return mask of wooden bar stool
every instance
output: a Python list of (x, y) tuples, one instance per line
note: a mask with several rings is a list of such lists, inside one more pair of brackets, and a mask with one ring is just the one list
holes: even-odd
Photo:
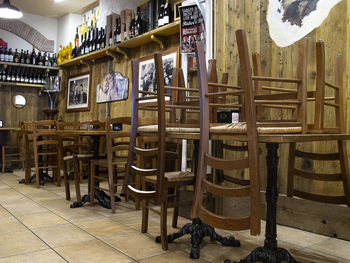
[[(318, 202), (337, 204), (346, 204), (350, 207), (350, 176), (346, 143), (345, 141), (337, 141), (337, 151), (330, 153), (317, 153), (304, 150), (298, 150), (295, 143), (290, 143), (288, 171), (288, 181), (287, 196), (292, 197), (294, 196)], [(319, 40), (316, 44), (316, 64), (317, 68), (316, 89), (314, 92), (309, 92), (309, 101), (314, 101), (315, 105), (314, 110), (314, 123), (309, 126), (308, 132), (313, 133), (345, 133), (344, 119), (343, 86), (343, 67), (342, 58), (339, 54), (335, 60), (334, 73), (334, 82), (332, 83), (325, 80), (326, 71), (324, 42)], [(296, 184), (295, 177), (305, 179), (311, 182), (336, 182), (343, 184), (344, 195), (329, 195), (312, 192), (311, 190), (301, 189)], [(302, 167), (297, 169), (296, 164), (297, 158), (303, 158), (313, 162), (319, 162), (326, 163), (338, 161), (340, 171), (332, 174), (312, 171)], [(333, 126), (331, 127), (325, 125), (325, 107), (334, 108)], [(326, 95), (333, 92), (326, 92), (326, 86), (334, 91), (332, 96)]]
[(15, 163), (19, 165), (17, 166), (23, 168), (24, 170), (24, 154), (22, 145), (23, 141), (23, 130), (17, 132), (17, 135), (16, 142), (13, 146), (12, 144), (6, 145), (1, 145), (2, 165), (2, 173), (5, 173), (6, 164), (10, 164)]

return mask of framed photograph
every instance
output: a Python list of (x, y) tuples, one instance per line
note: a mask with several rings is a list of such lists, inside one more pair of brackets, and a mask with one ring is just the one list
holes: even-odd
[(91, 82), (90, 73), (84, 73), (79, 75), (73, 76), (68, 78), (67, 92), (66, 96), (67, 96), (66, 110), (69, 111), (86, 111), (90, 110), (90, 86)]
[(107, 74), (104, 79), (101, 83), (97, 85), (96, 98), (96, 102), (99, 103), (110, 102), (114, 101), (125, 100), (128, 98), (129, 88), (129, 83), (128, 78), (126, 78), (119, 72), (113, 72), (108, 74)]
[[(144, 91), (157, 92), (155, 73), (155, 66), (154, 59), (153, 55), (144, 57), (139, 60), (139, 90)], [(172, 78), (172, 74), (173, 68), (179, 66), (179, 51), (178, 46), (164, 51), (162, 54), (163, 67), (164, 73), (164, 82), (166, 86), (171, 84)], [(141, 94), (142, 97), (146, 97), (150, 95), (145, 94)], [(145, 102), (149, 102), (152, 100), (144, 101)]]

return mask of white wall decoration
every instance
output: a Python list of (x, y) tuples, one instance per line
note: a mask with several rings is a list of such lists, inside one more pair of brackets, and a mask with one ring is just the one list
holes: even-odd
[(319, 26), (328, 15), (330, 11), (340, 0), (269, 0), (269, 3), (267, 19), (269, 26), (270, 35), (277, 45), (281, 47), (289, 46), (303, 37)]

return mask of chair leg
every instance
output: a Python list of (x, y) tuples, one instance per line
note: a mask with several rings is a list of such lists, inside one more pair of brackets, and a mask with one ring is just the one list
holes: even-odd
[(61, 185), (61, 175), (60, 171), (61, 167), (60, 169), (61, 165), (60, 158), (62, 157), (58, 156), (57, 159), (57, 168), (55, 169), (56, 171), (57, 177), (56, 175), (57, 179), (56, 177), (57, 182), (57, 186), (60, 187)]
[(294, 183), (294, 173), (295, 163), (295, 159), (296, 143), (290, 143), (289, 145), (289, 149), (288, 166), (288, 175), (287, 192), (287, 196), (289, 197), (293, 197)]
[(142, 205), (142, 221), (141, 232), (143, 233), (147, 233), (148, 229), (148, 218), (149, 214), (148, 203), (150, 201), (146, 200), (143, 200), (141, 201)]
[(344, 190), (344, 193), (346, 200), (347, 205), (350, 206), (350, 173), (348, 164), (347, 149), (346, 145), (346, 141), (338, 141), (338, 147), (340, 158), (340, 162), (342, 178)]
[(108, 170), (108, 179), (110, 195), (111, 211), (113, 213), (115, 213), (116, 209), (115, 204), (115, 193), (114, 178), (116, 171), (114, 166), (112, 166), (112, 171)]
[[(175, 228), (177, 227), (178, 219), (178, 213), (179, 209), (178, 207), (174, 207), (172, 222), (172, 227)], [(174, 190), (175, 198), (174, 196), (174, 200), (177, 204), (180, 200), (180, 192), (179, 187), (176, 187)]]
[(168, 249), (168, 245), (167, 228), (167, 206), (166, 202), (163, 202), (160, 207), (160, 224), (161, 238), (162, 248), (163, 250), (167, 250)]
[(66, 200), (70, 200), (70, 187), (68, 177), (68, 162), (64, 162), (64, 184), (65, 188)]
[(93, 204), (94, 202), (94, 190), (95, 176), (94, 178), (95, 172), (95, 165), (96, 164), (92, 163), (89, 165), (91, 166), (90, 169), (90, 203)]
[(79, 202), (83, 201), (81, 200), (80, 183), (79, 165), (79, 161), (75, 158), (73, 159), (74, 171), (74, 175), (75, 187), (77, 202), (81, 203)]
[(6, 172), (5, 171), (5, 147), (6, 146), (2, 145), (2, 173)]

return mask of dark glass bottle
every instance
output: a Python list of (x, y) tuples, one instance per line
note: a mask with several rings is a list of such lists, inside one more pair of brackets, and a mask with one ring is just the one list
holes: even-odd
[(41, 51), (39, 51), (38, 54), (36, 61), (37, 66), (38, 65), (41, 65), (42, 67), (43, 63)]
[(31, 58), (29, 54), (29, 52), (27, 49), (26, 54), (26, 64), (31, 64)]
[(21, 64), (25, 64), (25, 55), (23, 51), (23, 49), (21, 49), (20, 58), (20, 62)]
[(35, 46), (33, 46), (33, 50), (31, 56), (31, 63), (32, 65), (36, 65), (36, 59)]
[(89, 48), (89, 52), (93, 52), (94, 50), (94, 46), (95, 32), (92, 28), (91, 31), (91, 36)]
[(8, 62), (8, 58), (9, 60), (8, 56), (8, 52), (7, 48), (5, 48), (4, 53), (4, 60), (2, 61)]
[(90, 51), (90, 45), (91, 31), (89, 31), (88, 36), (85, 41), (85, 49), (84, 54), (88, 54)]
[(109, 37), (108, 40), (109, 46), (113, 46), (113, 35), (112, 31), (114, 30), (111, 29), (109, 33)]
[(161, 0), (160, 3), (160, 5), (158, 11), (158, 27), (160, 27), (164, 25), (163, 17), (164, 15), (164, 0)]
[(100, 50), (100, 43), (101, 35), (101, 31), (98, 30), (98, 28), (96, 28), (96, 34), (95, 32), (96, 41), (95, 39), (96, 50)]
[(105, 48), (106, 40), (106, 36), (105, 29), (102, 28), (102, 38), (101, 45), (101, 49)]
[(115, 43), (117, 43), (117, 39), (118, 25), (118, 19), (117, 17), (116, 22), (113, 36), (114, 42)]
[(124, 24), (124, 40), (127, 40), (127, 33), (126, 28), (126, 24)]
[(2, 70), (1, 76), (2, 74), (2, 80), (0, 81), (6, 82), (7, 79), (6, 74), (6, 70), (4, 67)]
[(18, 68), (16, 68), (15, 75), (15, 80), (17, 83), (20, 82), (20, 69)]
[(117, 30), (116, 43), (120, 43), (121, 41), (121, 22), (119, 18), (117, 21)]
[(12, 68), (11, 81), (11, 82), (15, 82), (16, 80), (16, 73), (15, 68)]
[(20, 59), (17, 49), (15, 49), (15, 54), (14, 55), (13, 62), (18, 63), (20, 62)]
[(20, 82), (23, 83), (24, 83), (24, 70), (23, 68), (20, 72)]
[(130, 35), (130, 39), (131, 38), (135, 37), (135, 21), (134, 14), (132, 14), (132, 17), (129, 28)]
[(166, 2), (164, 6), (163, 19), (163, 25), (166, 25), (172, 22), (173, 15), (171, 6), (168, 2), (168, 0), (166, 0)]
[(29, 70), (27, 69), (24, 74), (24, 81), (25, 83), (29, 83)]
[(6, 80), (7, 82), (11, 82), (11, 76), (12, 72), (11, 71), (11, 67), (8, 67), (6, 71)]
[(8, 60), (9, 62), (13, 62), (14, 60), (13, 53), (12, 52), (12, 48), (10, 48), (8, 52)]
[(0, 61), (4, 61), (4, 51), (2, 47), (0, 49)]
[(140, 35), (144, 33), (143, 30), (143, 22), (141, 16), (141, 8), (139, 7), (137, 7), (137, 17), (135, 23), (135, 36), (136, 36)]

